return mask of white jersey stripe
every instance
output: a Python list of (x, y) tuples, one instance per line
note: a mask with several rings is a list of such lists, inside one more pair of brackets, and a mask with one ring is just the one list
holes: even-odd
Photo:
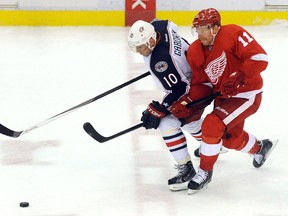
[(251, 106), (252, 106), (255, 100), (255, 96), (252, 96), (254, 97), (248, 99), (248, 101), (247, 101), (233, 112), (229, 115), (223, 120), (224, 124), (227, 125), (237, 117)]
[(267, 61), (268, 63), (268, 55), (266, 54), (257, 54), (253, 56), (252, 55), (251, 60), (260, 61)]
[(255, 95), (260, 93), (264, 91), (261, 89), (257, 89), (259, 90), (255, 90), (244, 92), (242, 92), (232, 97), (235, 98), (245, 98), (247, 99), (252, 97), (255, 96)]
[(249, 138), (248, 142), (244, 148), (239, 151), (243, 152), (248, 153), (252, 148), (256, 142), (256, 137), (249, 133), (248, 132)]

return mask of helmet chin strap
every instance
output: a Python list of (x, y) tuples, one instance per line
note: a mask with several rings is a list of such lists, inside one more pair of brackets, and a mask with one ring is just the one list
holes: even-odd
[(210, 30), (213, 37), (211, 44), (208, 46), (212, 46), (213, 45), (217, 34), (218, 34), (220, 27), (220, 25), (218, 30), (214, 35), (212, 27)]
[(154, 42), (154, 46), (152, 47), (151, 48), (150, 41), (148, 43), (148, 47), (151, 51), (152, 52), (156, 46), (156, 45), (159, 41), (161, 37), (159, 32), (154, 32), (154, 33), (151, 38), (152, 38)]
[(151, 50), (151, 52), (154, 50), (155, 46), (153, 47), (150, 46), (150, 43), (147, 47)]
[(149, 50), (150, 48), (151, 53), (153, 51), (156, 45), (156, 41), (154, 39), (153, 37), (153, 39), (155, 42), (155, 45), (152, 47), (151, 48), (150, 42), (147, 42), (146, 44), (148, 48)]

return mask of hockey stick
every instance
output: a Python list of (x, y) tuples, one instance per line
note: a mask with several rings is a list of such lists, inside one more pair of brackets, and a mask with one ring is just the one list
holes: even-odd
[[(97, 132), (91, 123), (87, 122), (85, 123), (84, 123), (83, 127), (87, 134), (97, 141), (101, 143), (105, 142), (120, 136), (135, 130), (143, 126), (143, 123), (140, 123), (124, 130), (117, 133), (113, 135), (106, 137)], [(217, 93), (207, 96), (197, 100), (191, 102), (186, 105), (189, 108), (201, 103), (215, 98), (215, 97), (220, 95), (220, 92), (217, 92)]]
[(97, 141), (101, 143), (105, 142), (120, 136), (135, 130), (143, 126), (143, 123), (140, 123), (136, 125), (126, 129), (122, 131), (108, 137), (103, 136), (97, 132), (94, 128), (91, 123), (87, 122), (85, 123), (84, 123), (83, 127), (87, 134)]
[(88, 100), (77, 105), (58, 114), (53, 116), (30, 127), (24, 130), (20, 131), (15, 131), (8, 128), (1, 124), (0, 125), (0, 133), (7, 136), (16, 138), (33, 130), (47, 124), (52, 121), (76, 110), (77, 109), (87, 105), (97, 100), (114, 92), (120, 89), (137, 81), (151, 74), (149, 73), (151, 72), (147, 72), (143, 74), (128, 81), (109, 90), (103, 93)]

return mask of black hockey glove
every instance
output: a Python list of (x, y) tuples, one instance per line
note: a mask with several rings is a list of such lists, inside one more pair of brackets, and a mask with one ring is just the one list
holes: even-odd
[(170, 113), (170, 112), (163, 107), (158, 101), (151, 101), (153, 102), (149, 104), (146, 110), (142, 113), (142, 117), (141, 120), (143, 123), (143, 127), (145, 127), (147, 129), (153, 129), (151, 128), (157, 129), (160, 123), (160, 120)]

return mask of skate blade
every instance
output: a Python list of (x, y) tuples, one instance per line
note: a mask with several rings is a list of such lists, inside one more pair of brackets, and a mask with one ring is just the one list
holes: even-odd
[(184, 182), (186, 183), (179, 184), (175, 184), (169, 185), (169, 190), (173, 192), (178, 191), (187, 190), (188, 188), (188, 182)]
[(278, 143), (279, 140), (277, 139), (278, 140), (274, 140), (272, 141), (271, 139), (272, 144), (273, 144), (271, 148), (267, 154), (265, 159), (265, 163), (267, 159), (270, 155)]
[(197, 193), (208, 188), (208, 184), (207, 184), (198, 190), (188, 189), (187, 194), (190, 195)]

